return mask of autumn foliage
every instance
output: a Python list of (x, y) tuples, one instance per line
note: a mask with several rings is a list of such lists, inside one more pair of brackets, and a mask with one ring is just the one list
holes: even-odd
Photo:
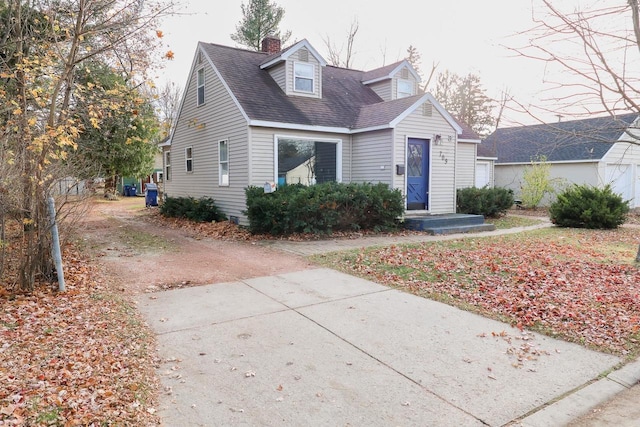
[(130, 303), (113, 295), (100, 270), (93, 267), (72, 246), (67, 246), (64, 253), (67, 284), (67, 292), (62, 295), (45, 286), (40, 286), (30, 294), (11, 294), (0, 287), (0, 425), (16, 426), (29, 425), (155, 425), (158, 421), (155, 415), (154, 339)]
[(631, 263), (640, 237), (640, 228), (624, 228), (613, 231), (588, 231), (552, 229), (530, 234), (491, 238), (467, 239), (450, 242), (361, 250), (358, 254), (338, 255), (327, 262), (367, 278), (422, 296), (454, 304), (502, 320), (506, 320), (519, 328), (529, 328), (620, 355), (636, 355), (640, 348), (640, 269)]

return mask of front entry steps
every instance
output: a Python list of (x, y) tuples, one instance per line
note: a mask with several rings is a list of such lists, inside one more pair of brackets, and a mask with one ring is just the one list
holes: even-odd
[(464, 214), (421, 215), (412, 215), (408, 213), (404, 220), (404, 227), (409, 230), (420, 231), (434, 235), (487, 231), (494, 231), (496, 227), (492, 224), (484, 224), (484, 216), (480, 215)]

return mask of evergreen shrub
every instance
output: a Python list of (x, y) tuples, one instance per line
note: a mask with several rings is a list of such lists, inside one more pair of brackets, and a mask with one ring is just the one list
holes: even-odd
[(197, 222), (206, 222), (227, 220), (226, 216), (215, 204), (214, 200), (208, 197), (204, 197), (197, 199), (190, 197), (167, 197), (160, 207), (160, 212), (163, 216), (170, 217), (185, 218)]
[(255, 234), (286, 235), (296, 233), (326, 234), (337, 231), (372, 230), (377, 231), (395, 229), (398, 225), (398, 219), (404, 211), (403, 198), (399, 191), (390, 189), (386, 184), (354, 183), (347, 184), (330, 182), (309, 186), (297, 184), (280, 186), (274, 193), (265, 193), (262, 187), (250, 187), (246, 189), (247, 210), (245, 212), (249, 220), (249, 230)]
[(623, 224), (630, 209), (628, 201), (624, 201), (621, 196), (613, 192), (609, 184), (603, 188), (584, 185), (574, 185), (558, 195), (557, 200), (551, 204), (549, 212), (551, 221), (558, 226), (565, 227), (596, 229), (613, 229)]
[(482, 215), (486, 217), (498, 217), (505, 214), (507, 210), (513, 206), (514, 202), (513, 191), (509, 189), (494, 187), (496, 188), (482, 187), (484, 188), (471, 187), (457, 190), (457, 213)]

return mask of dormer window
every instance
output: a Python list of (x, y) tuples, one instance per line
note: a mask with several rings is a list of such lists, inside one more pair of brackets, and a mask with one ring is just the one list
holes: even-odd
[(301, 92), (314, 93), (314, 82), (315, 68), (313, 64), (295, 62), (294, 65), (294, 90)]
[(414, 95), (414, 83), (410, 80), (399, 79), (397, 82), (397, 99), (407, 97)]

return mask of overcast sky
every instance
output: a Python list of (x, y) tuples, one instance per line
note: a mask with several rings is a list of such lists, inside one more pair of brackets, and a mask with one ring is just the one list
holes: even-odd
[[(489, 96), (499, 98), (502, 90), (508, 88), (513, 96), (525, 103), (540, 96), (544, 71), (543, 64), (514, 56), (503, 45), (516, 46), (526, 42), (526, 38), (516, 34), (533, 26), (531, 0), (432, 0), (389, 2), (365, 0), (274, 0), (287, 11), (279, 28), (292, 31), (292, 40), (306, 39), (326, 58), (328, 53), (323, 40), (329, 37), (339, 45), (345, 40), (351, 22), (355, 17), (360, 22), (355, 44), (354, 68), (368, 70), (405, 58), (408, 45), (414, 45), (422, 56), (422, 70), (428, 71), (434, 61), (439, 64), (438, 71), (450, 70), (460, 75), (472, 72), (479, 75)], [(182, 0), (183, 13), (167, 19), (162, 27), (166, 49), (174, 51), (175, 59), (167, 62), (159, 81), (171, 81), (184, 88), (197, 42), (202, 41), (231, 46), (237, 45), (229, 38), (241, 18), (241, 0)], [(558, 0), (554, 3), (573, 3), (590, 4), (597, 0)], [(525, 122), (521, 116), (513, 121)]]

